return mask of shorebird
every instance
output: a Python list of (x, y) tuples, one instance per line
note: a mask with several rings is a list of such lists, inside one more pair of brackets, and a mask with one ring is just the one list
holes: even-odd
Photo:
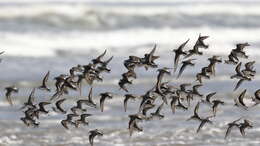
[(72, 114), (68, 114), (67, 117), (67, 119), (61, 121), (62, 126), (66, 129), (68, 130), (69, 129), (68, 124), (70, 124), (76, 126), (75, 122), (72, 121), (74, 117), (78, 117), (78, 115)]
[(197, 59), (187, 59), (189, 60), (182, 61), (182, 65), (179, 71), (177, 78), (179, 78), (183, 72), (186, 67), (189, 66), (193, 66), (196, 64), (191, 62)]
[(102, 62), (101, 64), (102, 65), (97, 67), (97, 70), (99, 73), (106, 72), (108, 73), (112, 70), (107, 67), (107, 66), (109, 63), (113, 58), (113, 56), (111, 57), (107, 60)]
[(8, 102), (12, 107), (13, 104), (11, 97), (11, 94), (14, 93), (18, 93), (19, 90), (16, 86), (12, 85), (14, 86), (10, 86), (5, 88), (6, 92), (6, 94), (5, 95)]
[(44, 77), (42, 83), (42, 85), (38, 87), (38, 89), (45, 90), (49, 92), (51, 91), (51, 89), (47, 87), (46, 83), (47, 83), (49, 77), (50, 71), (48, 71), (46, 75)]
[(89, 142), (91, 146), (95, 145), (94, 144), (94, 138), (97, 136), (103, 136), (103, 132), (102, 132), (97, 129), (89, 131)]
[(35, 128), (40, 126), (38, 125), (41, 123), (37, 122), (29, 117), (26, 116), (19, 119), (22, 121), (23, 121), (23, 122), (27, 127), (32, 126)]
[(213, 115), (215, 118), (217, 111), (218, 104), (219, 105), (221, 105), (219, 104), (224, 105), (224, 102), (220, 100), (213, 100), (212, 103), (213, 104), (212, 109)]
[(198, 39), (197, 42), (196, 42), (194, 47), (197, 48), (202, 48), (206, 49), (210, 46), (208, 45), (206, 45), (204, 41), (206, 39), (210, 37), (208, 36), (201, 36), (201, 34), (200, 34)]
[(77, 104), (77, 105), (72, 107), (71, 110), (75, 115), (78, 115), (79, 112), (86, 112), (87, 110), (83, 108), (83, 104), (86, 104), (86, 106), (88, 102), (89, 104), (88, 100), (82, 99), (81, 99), (76, 102)]
[(127, 72), (122, 74), (123, 78), (128, 78), (126, 79), (131, 78), (132, 78), (136, 79), (137, 77), (136, 72), (135, 74), (134, 70), (128, 70)]
[(97, 64), (101, 64), (104, 62), (100, 59), (102, 59), (106, 53), (106, 49), (103, 53), (96, 58), (94, 59), (92, 59), (93, 65), (96, 66)]
[(76, 83), (77, 85), (76, 81), (74, 84), (73, 79), (73, 78), (74, 77), (70, 76), (64, 74), (63, 74), (59, 75), (60, 76), (53, 78), (57, 81), (55, 83), (56, 89), (56, 93), (52, 96), (50, 100), (52, 100), (56, 98), (58, 98), (64, 94), (64, 93), (67, 94), (68, 94), (68, 88), (75, 90), (77, 90), (77, 86)]
[[(78, 65), (71, 68), (70, 68), (69, 72), (71, 76), (76, 76), (75, 71), (77, 73), (82, 73), (84, 70), (83, 66), (78, 64)], [(78, 75), (80, 74), (76, 74)]]
[(78, 128), (80, 124), (87, 125), (90, 123), (87, 121), (86, 120), (87, 117), (92, 116), (92, 114), (81, 114), (80, 117), (81, 118), (75, 121), (75, 126)]
[(184, 57), (186, 58), (190, 57), (196, 54), (197, 55), (202, 55), (203, 53), (199, 51), (199, 48), (202, 48), (207, 49), (209, 46), (204, 43), (204, 40), (208, 38), (210, 36), (201, 36), (201, 34), (200, 34), (198, 39), (194, 46), (192, 47), (194, 48), (188, 51), (189, 53)]
[(213, 93), (208, 93), (210, 94), (206, 95), (206, 100), (203, 100), (202, 98), (202, 103), (205, 103), (211, 105), (212, 104), (211, 100), (211, 96), (212, 97), (217, 93), (215, 92), (211, 92)]
[(208, 73), (208, 67), (203, 67), (201, 70), (201, 72), (196, 74), (196, 81), (199, 81), (200, 84), (202, 84), (202, 78), (209, 79), (210, 79), (210, 76), (206, 73)]
[(36, 121), (33, 119), (38, 119), (39, 117), (39, 115), (37, 113), (38, 108), (36, 107), (28, 107), (27, 110), (24, 111), (25, 117), (29, 118), (34, 121)]
[(164, 101), (157, 109), (154, 113), (151, 113), (152, 119), (158, 117), (160, 119), (164, 118), (164, 115), (160, 114), (160, 110), (161, 111), (164, 104)]
[(38, 127), (40, 123), (35, 120), (37, 118), (39, 118), (37, 114), (37, 108), (28, 107), (28, 108), (25, 112), (24, 110), (25, 117), (20, 118), (20, 120), (22, 120), (25, 125), (29, 127), (29, 126)]
[(143, 115), (139, 114), (135, 114), (133, 115), (129, 115), (130, 120), (129, 121), (128, 125), (129, 135), (132, 136), (133, 132), (136, 131), (140, 132), (144, 130), (136, 124), (138, 123), (136, 122), (143, 120), (143, 118), (145, 118)]
[(237, 122), (241, 120), (243, 118), (240, 118), (232, 122), (227, 124), (228, 126), (225, 136), (225, 140), (230, 134), (232, 129), (235, 127), (239, 128), (239, 126), (240, 126)]
[(177, 69), (179, 60), (181, 55), (187, 55), (187, 52), (183, 51), (183, 49), (189, 41), (189, 38), (188, 40), (181, 44), (177, 49), (173, 50), (174, 53), (175, 51), (174, 65), (174, 73)]
[(208, 66), (208, 73), (210, 73), (210, 74), (215, 76), (216, 73), (215, 68), (216, 63), (222, 63), (222, 59), (218, 56), (214, 55), (210, 58), (207, 59), (211, 62), (210, 63)]
[(232, 50), (233, 53), (237, 56), (242, 58), (246, 58), (247, 60), (248, 56), (245, 54), (244, 49), (245, 47), (250, 46), (250, 44), (246, 42), (247, 43), (241, 43), (237, 44), (235, 49)]
[(61, 104), (67, 99), (63, 98), (65, 99), (61, 99), (59, 100), (55, 103), (56, 107), (52, 107), (53, 111), (63, 113), (61, 114), (66, 114), (66, 112), (61, 106)]
[(200, 102), (198, 102), (194, 109), (194, 113), (193, 116), (192, 116), (188, 119), (187, 120), (187, 121), (192, 120), (196, 120), (201, 121), (202, 120), (198, 114), (199, 106), (200, 106)]
[[(143, 104), (142, 109), (142, 114), (145, 116), (147, 116), (147, 111), (148, 111), (154, 108), (155, 107), (155, 103), (154, 105), (152, 100), (148, 100)], [(149, 120), (153, 118), (151, 117), (146, 117), (145, 121), (146, 120)]]
[(52, 104), (49, 102), (41, 102), (38, 104), (39, 108), (39, 109), (36, 111), (38, 116), (40, 113), (47, 114), (50, 112), (46, 110), (45, 107), (47, 105)]
[(85, 104), (91, 107), (96, 108), (97, 108), (96, 102), (95, 104), (92, 98), (92, 95), (93, 87), (91, 87), (88, 95), (88, 100), (86, 100)]
[(156, 88), (155, 93), (159, 94), (161, 96), (164, 103), (168, 104), (167, 101), (166, 97), (165, 96), (161, 90), (161, 85), (163, 76), (166, 74), (170, 75), (170, 72), (167, 70), (170, 68), (165, 68), (165, 67), (161, 69), (156, 70), (160, 73), (157, 75), (157, 77)]
[(232, 79), (236, 78), (239, 79), (243, 79), (245, 77), (243, 73), (242, 74), (240, 67), (241, 69), (242, 62), (240, 62), (236, 67), (235, 69), (236, 73), (236, 74), (231, 76), (230, 78)]
[(210, 58), (207, 59), (210, 61), (210, 64), (222, 63), (222, 58), (221, 60), (220, 56), (214, 55)]
[(101, 93), (100, 96), (101, 96), (100, 101), (100, 108), (102, 113), (104, 110), (104, 103), (107, 98), (110, 99), (112, 99), (113, 95), (112, 97), (112, 93), (108, 92), (104, 92), (106, 93)]
[(155, 87), (151, 88), (153, 89), (148, 90), (145, 94), (141, 96), (142, 100), (139, 106), (139, 112), (141, 112), (144, 106), (147, 102), (148, 101), (150, 101), (150, 103), (153, 103), (155, 99), (153, 93), (155, 92), (153, 91)]
[(228, 60), (225, 60), (225, 63), (228, 64), (236, 65), (239, 61), (238, 57), (233, 53), (231, 52), (228, 56)]
[(119, 80), (118, 84), (120, 88), (121, 89), (122, 89), (126, 92), (128, 92), (128, 90), (125, 85), (128, 84), (132, 84), (132, 81), (128, 81), (130, 80), (126, 77), (124, 76), (122, 76), (123, 78)]
[(124, 105), (124, 110), (126, 113), (127, 109), (127, 103), (129, 99), (136, 100), (134, 99), (138, 98), (138, 96), (131, 94), (125, 94)]
[(152, 50), (149, 54), (145, 54), (143, 59), (142, 57), (140, 61), (141, 61), (141, 65), (145, 67), (146, 70), (148, 70), (148, 67), (156, 68), (159, 66), (153, 62), (155, 61), (155, 60), (159, 58), (159, 56), (154, 56), (154, 54), (156, 50), (157, 45), (155, 44)]
[(133, 56), (129, 56), (129, 59), (125, 60), (124, 62), (124, 66), (129, 70), (134, 70), (136, 66), (140, 66), (141, 64), (141, 58), (139, 57)]
[(177, 88), (174, 86), (167, 84), (170, 82), (168, 81), (161, 83), (160, 88), (160, 89), (162, 92), (162, 94), (166, 96), (169, 95), (175, 94)]
[(231, 76), (231, 79), (235, 78), (239, 79), (239, 80), (234, 89), (234, 91), (239, 88), (241, 84), (245, 81), (251, 81), (251, 78), (243, 74), (245, 73), (241, 72), (241, 68), (240, 70), (242, 63), (241, 61), (237, 66), (235, 70), (236, 72), (236, 74)]
[(35, 97), (34, 96), (35, 92), (35, 88), (34, 87), (30, 94), (28, 98), (27, 102), (24, 103), (23, 107), (19, 108), (22, 109), (23, 109), (27, 107), (32, 108), (36, 108), (36, 104), (35, 106), (34, 102)]
[(136, 121), (134, 121), (130, 124), (128, 125), (130, 126), (129, 129), (130, 137), (131, 137), (134, 131), (142, 132), (143, 130), (143, 128), (138, 126)]
[(245, 137), (245, 129), (249, 128), (253, 128), (253, 126), (252, 122), (248, 121), (250, 120), (244, 119), (244, 123), (240, 123), (239, 126), (240, 132), (243, 137)]
[(199, 94), (198, 88), (202, 87), (204, 85), (200, 84), (196, 84), (198, 85), (194, 85), (192, 88), (191, 93), (194, 95), (201, 97), (203, 96), (200, 92)]
[(209, 119), (213, 117), (212, 116), (208, 116), (210, 117), (203, 118), (200, 120), (201, 122), (196, 132), (198, 133), (201, 129), (202, 127), (203, 129), (203, 127), (206, 123), (213, 124), (213, 122)]
[(254, 71), (254, 66), (253, 66), (255, 63), (255, 61), (250, 61), (252, 62), (247, 62), (245, 65), (245, 69), (242, 70), (242, 73), (246, 76), (250, 77), (254, 77), (256, 73), (255, 69)]

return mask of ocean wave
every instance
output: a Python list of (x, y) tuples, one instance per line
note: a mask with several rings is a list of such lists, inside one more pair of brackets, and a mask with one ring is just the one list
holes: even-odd
[(98, 30), (102, 31), (107, 30), (121, 29), (138, 28), (163, 28), (167, 27), (174, 28), (184, 28), (208, 26), (215, 27), (255, 28), (260, 27), (260, 16), (259, 7), (260, 3), (253, 4), (237, 4), (231, 3), (225, 4), (197, 3), (193, 5), (188, 4), (178, 5), (156, 5), (149, 6), (149, 3), (136, 7), (128, 4), (122, 5), (89, 5), (84, 3), (71, 5), (67, 4), (33, 4), (22, 6), (17, 5), (5, 6), (0, 5), (0, 30), (5, 31), (17, 31), (21, 32), (28, 31), (55, 31), (78, 30)]
[(88, 30), (103, 31), (120, 29), (139, 28), (163, 28), (167, 27), (172, 28), (187, 28), (209, 26), (213, 27), (242, 28), (260, 28), (260, 15), (248, 15), (226, 14), (203, 14), (199, 15), (177, 14), (160, 14), (151, 16), (137, 15), (127, 15), (108, 13), (104, 14), (96, 13), (94, 14), (87, 14), (79, 18), (75, 18), (63, 15), (55, 14), (43, 14), (36, 16), (20, 16), (12, 18), (0, 18), (0, 31), (14, 31), (18, 32), (31, 31), (50, 31), (83, 30)]

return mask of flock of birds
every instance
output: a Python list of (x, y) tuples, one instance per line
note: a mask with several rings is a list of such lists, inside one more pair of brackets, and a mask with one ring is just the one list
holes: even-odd
[[(203, 86), (203, 79), (209, 79), (215, 75), (216, 64), (223, 63), (237, 66), (235, 67), (236, 74), (232, 75), (230, 79), (237, 79), (239, 80), (234, 89), (237, 90), (244, 81), (251, 81), (255, 74), (254, 65), (255, 61), (245, 63), (245, 68), (241, 70), (242, 63), (239, 58), (249, 59), (244, 50), (244, 48), (250, 44), (246, 43), (237, 44), (235, 49), (232, 50), (228, 56), (228, 60), (222, 61), (221, 56), (213, 56), (208, 59), (209, 63), (208, 66), (202, 68), (200, 72), (196, 74), (196, 84), (186, 83), (182, 84), (178, 87), (168, 84), (171, 82), (163, 82), (164, 75), (171, 75), (171, 69), (173, 73), (177, 71), (180, 60), (182, 59), (181, 66), (176, 78), (180, 77), (187, 67), (191, 67), (195, 65), (193, 56), (204, 54), (198, 49), (208, 49), (209, 46), (204, 41), (209, 37), (199, 35), (198, 39), (191, 50), (185, 51), (184, 49), (189, 39), (180, 45), (177, 49), (173, 50), (175, 55), (173, 68), (164, 67), (157, 70), (158, 72), (156, 84), (143, 95), (138, 96), (133, 94), (126, 93), (123, 101), (124, 111), (127, 112), (127, 104), (129, 100), (140, 99), (140, 103), (136, 113), (129, 115), (129, 119), (128, 128), (130, 136), (135, 132), (143, 131), (139, 124), (140, 121), (144, 121), (165, 118), (161, 111), (165, 104), (170, 105), (173, 115), (177, 109), (188, 110), (194, 98), (198, 98), (199, 100), (194, 109), (194, 114), (186, 120), (195, 120), (200, 123), (197, 129), (197, 134), (207, 124), (213, 124), (212, 119), (217, 116), (217, 110), (219, 106), (224, 105), (224, 101), (217, 99), (212, 100), (216, 93), (215, 91), (205, 96), (197, 90)], [(104, 112), (105, 100), (113, 98), (114, 93), (108, 92), (100, 93), (100, 103), (99, 107), (94, 101), (92, 97), (93, 81), (103, 81), (101, 74), (110, 72), (112, 70), (107, 66), (113, 58), (113, 56), (106, 60), (103, 59), (107, 51), (103, 53), (86, 65), (78, 65), (73, 67), (69, 70), (69, 74), (62, 74), (54, 78), (56, 90), (49, 101), (35, 102), (35, 91), (42, 90), (50, 93), (51, 91), (47, 84), (50, 73), (49, 70), (44, 77), (41, 85), (32, 89), (28, 99), (21, 108), (25, 116), (20, 118), (27, 127), (36, 127), (40, 126), (39, 117), (50, 112), (44, 107), (53, 104), (52, 110), (58, 113), (66, 115), (66, 119), (61, 120), (61, 123), (64, 128), (68, 129), (72, 126), (76, 127), (89, 125), (87, 118), (93, 114), (87, 113), (87, 108), (99, 108), (101, 112)], [(144, 54), (143, 58), (135, 56), (131, 56), (123, 62), (128, 72), (123, 73), (121, 78), (118, 83), (119, 88), (128, 93), (127, 85), (133, 84), (133, 80), (138, 78), (135, 69), (138, 67), (143, 67), (147, 70), (150, 68), (158, 68), (158, 64), (154, 61), (160, 57), (154, 55), (157, 47), (155, 44), (151, 52)], [(81, 96), (82, 81), (86, 81), (91, 87), (87, 98), (80, 99), (76, 102), (76, 106), (71, 107), (68, 111), (63, 108), (62, 105), (66, 98), (62, 98), (64, 94), (69, 94), (70, 90), (79, 91)], [(253, 123), (247, 119), (239, 118), (227, 124), (228, 127), (225, 136), (227, 139), (232, 129), (237, 128), (240, 130), (242, 136), (245, 136), (245, 129), (253, 127)], [(245, 105), (244, 98), (247, 92), (246, 88), (235, 100), (235, 105), (245, 109), (258, 105), (260, 102), (260, 89), (255, 92), (255, 97), (252, 97), (252, 101), (256, 104), (252, 106)], [(12, 98), (12, 94), (18, 92), (18, 88), (15, 86), (6, 87), (6, 98), (10, 105), (13, 105)], [(212, 114), (203, 118), (199, 113), (200, 104), (207, 104), (211, 108)], [(102, 136), (103, 132), (99, 129), (89, 130), (89, 143), (93, 145), (95, 136)], [(156, 107), (155, 100), (162, 102), (154, 112), (149, 112)]]

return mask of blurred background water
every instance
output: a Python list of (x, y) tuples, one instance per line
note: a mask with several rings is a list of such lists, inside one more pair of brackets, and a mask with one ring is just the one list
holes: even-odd
[[(178, 79), (173, 75), (166, 79), (172, 81), (173, 85), (178, 85), (183, 82), (193, 81), (196, 72), (200, 71), (201, 67), (207, 65), (207, 58), (215, 54), (220, 55), (225, 60), (229, 52), (235, 48), (235, 44), (247, 42), (252, 45), (245, 50), (251, 58), (242, 62), (256, 60), (256, 70), (259, 66), (260, 44), (259, 38), (260, 32), (260, 1), (256, 0), (151, 0), (24, 0), (1, 0), (0, 5), (0, 51), (6, 51), (2, 56), (0, 81), (2, 92), (0, 121), (2, 132), (0, 136), (0, 144), (12, 145), (86, 145), (88, 141), (87, 131), (92, 128), (102, 128), (108, 134), (97, 141), (97, 145), (206, 145), (256, 145), (260, 144), (258, 136), (260, 129), (257, 125), (258, 115), (255, 109), (247, 112), (234, 110), (232, 105), (233, 99), (229, 97), (230, 105), (225, 107), (215, 125), (198, 135), (194, 135), (197, 123), (181, 122), (192, 114), (192, 109), (188, 112), (180, 112), (173, 116), (166, 110), (169, 116), (161, 122), (155, 121), (144, 125), (144, 132), (129, 139), (127, 131), (128, 114), (135, 112), (134, 105), (130, 105), (130, 112), (124, 114), (122, 106), (122, 96), (124, 92), (119, 90), (117, 84), (122, 73), (126, 71), (123, 65), (123, 60), (127, 59), (129, 55), (135, 55), (141, 57), (152, 49), (153, 45), (157, 44), (156, 54), (161, 56), (157, 61), (160, 67), (173, 67), (173, 60), (174, 54), (172, 50), (189, 38), (188, 49), (192, 48), (200, 33), (211, 37), (205, 41), (210, 45), (209, 49), (204, 50), (205, 57), (199, 57), (196, 66), (185, 71), (182, 78)], [(82, 130), (65, 131), (59, 124), (62, 116), (58, 115), (47, 117), (41, 122), (43, 126), (37, 129), (26, 128), (19, 119), (22, 114), (17, 108), (24, 102), (32, 87), (39, 85), (44, 74), (49, 70), (51, 71), (50, 80), (62, 73), (68, 73), (69, 68), (78, 64), (87, 64), (95, 57), (101, 53), (107, 48), (107, 58), (114, 56), (110, 65), (112, 69), (111, 74), (104, 74), (104, 82), (95, 85), (94, 94), (98, 102), (98, 93), (105, 91), (111, 91), (117, 93), (119, 98), (115, 99), (107, 113), (96, 116), (93, 120), (93, 125)], [(241, 90), (231, 93), (236, 81), (229, 79), (230, 75), (234, 73), (234, 66), (221, 64), (217, 66), (217, 76), (210, 80), (205, 82), (205, 86), (200, 90), (205, 93), (217, 91), (220, 99), (232, 95), (237, 96)], [(240, 116), (247, 116), (256, 122), (256, 129), (250, 130), (248, 137), (243, 139), (238, 132), (234, 134), (232, 139), (225, 141), (223, 138), (226, 121), (230, 121)], [(134, 81), (134, 86), (129, 86), (130, 93), (142, 94), (155, 83), (156, 69), (147, 70), (137, 69), (138, 79)], [(5, 101), (3, 88), (13, 84), (20, 86), (19, 94), (13, 96), (16, 103), (16, 107), (9, 107)], [(254, 91), (260, 87), (259, 81), (260, 77), (258, 72), (253, 81), (242, 84), (241, 89), (246, 88), (250, 91), (249, 95), (252, 96)], [(38, 95), (39, 100), (48, 99), (50, 95), (39, 91)], [(76, 93), (71, 92), (72, 99), (67, 106), (72, 105), (75, 97), (80, 96)], [(84, 95), (87, 95), (89, 87), (84, 85)]]

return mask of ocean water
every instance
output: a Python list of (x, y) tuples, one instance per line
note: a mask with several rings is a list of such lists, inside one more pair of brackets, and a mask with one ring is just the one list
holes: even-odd
[[(166, 77), (164, 81), (171, 81), (172, 85), (177, 86), (182, 83), (190, 82), (195, 83), (195, 73), (199, 72), (202, 67), (208, 65), (207, 58), (215, 54), (220, 55), (225, 61), (229, 52), (235, 48), (235, 44), (247, 42), (251, 45), (245, 50), (250, 57), (248, 60), (242, 59), (243, 64), (248, 61), (256, 60), (255, 68), (257, 72), (260, 65), (258, 59), (260, 52), (260, 0), (218, 0), (214, 1), (206, 0), (148, 0), (56, 0), (52, 1), (36, 0), (11, 0), (7, 1), (0, 1), (0, 51), (6, 51), (1, 57), (0, 93), (2, 97), (0, 101), (0, 145), (17, 145), (36, 146), (63, 145), (74, 146), (88, 145), (88, 131), (97, 128), (104, 132), (104, 136), (95, 138), (95, 146), (139, 146), (150, 145), (155, 146), (178, 145), (196, 146), (207, 145), (259, 145), (260, 126), (259, 105), (246, 111), (235, 107), (233, 99), (239, 95), (243, 89), (247, 89), (247, 104), (252, 104), (250, 98), (260, 86), (260, 73), (256, 74), (253, 81), (243, 83), (238, 91), (232, 92), (237, 81), (230, 79), (235, 67), (231, 65), (217, 64), (217, 75), (210, 80), (205, 80), (204, 85), (200, 90), (204, 95), (211, 92), (217, 92), (216, 97), (225, 101), (225, 105), (219, 107), (217, 117), (213, 119), (213, 125), (206, 125), (197, 135), (196, 130), (199, 125), (197, 121), (186, 121), (187, 118), (193, 114), (193, 109), (199, 99), (194, 100), (188, 111), (177, 110), (176, 114), (172, 114), (169, 105), (164, 105), (162, 112), (165, 116), (163, 120), (146, 121), (139, 123), (145, 130), (130, 137), (128, 131), (128, 115), (136, 113), (140, 100), (130, 101), (127, 113), (123, 112), (123, 96), (125, 92), (119, 89), (117, 85), (122, 73), (126, 71), (123, 65), (123, 60), (127, 59), (129, 55), (135, 55), (141, 57), (148, 52), (157, 44), (156, 55), (161, 55), (157, 62), (160, 67), (173, 67), (174, 54), (172, 50), (188, 39), (187, 50), (193, 46), (199, 34), (211, 36), (206, 41), (210, 46), (208, 50), (203, 50), (205, 56), (196, 56), (196, 65), (192, 68), (187, 68), (180, 79), (176, 79), (176, 73)], [(48, 70), (51, 72), (48, 85), (53, 89), (51, 93), (36, 90), (36, 101), (49, 100), (55, 89), (53, 79), (60, 74), (68, 74), (69, 68), (78, 64), (87, 64), (95, 57), (107, 49), (105, 58), (114, 57), (109, 66), (112, 70), (110, 74), (104, 74), (104, 82), (94, 83), (94, 100), (99, 104), (99, 93), (108, 91), (114, 93), (115, 97), (111, 100), (106, 101), (105, 110), (102, 114), (99, 109), (89, 109), (89, 113), (94, 114), (89, 120), (91, 125), (83, 127), (66, 130), (61, 126), (60, 122), (65, 116), (51, 112), (47, 115), (40, 118), (40, 128), (28, 128), (19, 119), (24, 115), (19, 109), (26, 100), (32, 88), (40, 85), (41, 79)], [(140, 67), (137, 71), (138, 79), (134, 80), (132, 85), (128, 86), (130, 93), (141, 95), (147, 90), (153, 87), (156, 81), (157, 69), (151, 69), (147, 71)], [(244, 138), (240, 135), (239, 130), (233, 130), (228, 140), (223, 139), (228, 123), (241, 117), (247, 118), (253, 122), (254, 128), (246, 130), (246, 137)], [(82, 96), (77, 92), (70, 92), (64, 105), (67, 110), (74, 105), (77, 99), (86, 97), (90, 87), (84, 83)], [(15, 105), (11, 107), (6, 103), (4, 87), (16, 84), (20, 89), (18, 94), (13, 95)], [(199, 113), (203, 115), (210, 115), (210, 107), (202, 105)], [(46, 108), (51, 110), (52, 104)]]

